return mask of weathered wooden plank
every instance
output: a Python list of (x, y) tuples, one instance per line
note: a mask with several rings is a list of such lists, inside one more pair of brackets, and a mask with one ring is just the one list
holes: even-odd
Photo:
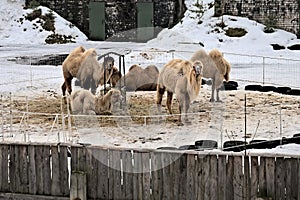
[(297, 184), (298, 189), (297, 190), (298, 194), (297, 192), (297, 199), (300, 199), (300, 160), (298, 157), (297, 162), (297, 166), (293, 167), (296, 169), (297, 169), (298, 174), (297, 179), (298, 179)]
[(179, 159), (180, 163), (179, 182), (182, 186), (183, 187), (179, 187), (179, 199), (183, 199), (187, 198), (188, 200), (187, 191), (187, 186), (186, 188), (187, 182), (187, 155), (185, 152)]
[(142, 173), (143, 191), (143, 199), (150, 199), (151, 192), (150, 175), (150, 153), (148, 152), (143, 152), (141, 153), (142, 165)]
[(76, 147), (72, 146), (71, 149), (71, 172), (74, 171), (79, 171), (79, 166), (78, 161), (79, 163), (79, 157), (78, 159), (79, 155), (78, 156), (79, 152), (78, 154), (79, 150), (79, 147)]
[(163, 189), (163, 163), (162, 159), (163, 153), (161, 152), (151, 152), (151, 161), (152, 177), (151, 181), (152, 195), (152, 199), (155, 200), (161, 200), (163, 195), (162, 189)]
[(19, 172), (20, 180), (20, 193), (28, 194), (28, 189), (29, 191), (28, 184), (28, 145), (20, 145), (19, 148), (19, 166), (20, 174)]
[(3, 144), (1, 144), (0, 147), (0, 178), (1, 176), (0, 185), (0, 191), (4, 192), (8, 192), (9, 191), (8, 174), (8, 170), (9, 162), (8, 158), (9, 150), (9, 145)]
[(14, 159), (15, 171), (13, 175), (14, 177), (14, 184), (13, 182), (14, 187), (15, 187), (13, 192), (20, 193), (21, 193), (21, 188), (22, 186), (20, 184), (21, 180), (20, 179), (20, 151), (19, 153), (20, 146), (18, 145), (13, 144), (14, 148)]
[(30, 145), (28, 146), (29, 164), (29, 194), (33, 194), (33, 195), (37, 194), (37, 182), (36, 165), (35, 148), (35, 146), (34, 145)]
[(210, 188), (210, 155), (208, 155), (203, 158), (202, 168), (203, 178), (204, 188), (203, 186), (204, 192), (204, 199), (211, 199)]
[(285, 166), (285, 162), (283, 157), (278, 157), (276, 158), (275, 169), (275, 190), (275, 199), (285, 199)]
[(70, 197), (53, 196), (39, 195), (22, 194), (12, 193), (0, 193), (1, 200), (33, 200), (70, 200)]
[(243, 193), (244, 180), (243, 177), (242, 166), (243, 168), (242, 161), (242, 157), (240, 156), (235, 156), (233, 157), (234, 161), (234, 165), (233, 182), (233, 191), (234, 199), (236, 200), (243, 199), (245, 197)]
[(60, 179), (60, 170), (59, 157), (59, 153), (58, 151), (59, 147), (57, 146), (51, 146), (51, 154), (52, 172), (52, 176), (51, 191), (51, 195), (56, 196), (61, 194)]
[(204, 199), (205, 183), (204, 179), (203, 162), (203, 156), (201, 155), (202, 156), (198, 156), (196, 164), (197, 180), (198, 184), (196, 185), (198, 185), (197, 192), (197, 198), (195, 199), (202, 200)]
[[(171, 156), (172, 161), (169, 166), (170, 168), (170, 173), (172, 177), (171, 181), (173, 182), (173, 193), (171, 197), (173, 197), (173, 199), (179, 199), (180, 197), (179, 188), (181, 187), (180, 176), (179, 177), (180, 171), (180, 161), (181, 153), (172, 153)], [(163, 182), (162, 185), (164, 185)], [(171, 199), (170, 197), (169, 199)]]
[(218, 158), (218, 197), (217, 199), (221, 200), (225, 200), (226, 198), (226, 156), (224, 155), (220, 155)]
[(71, 171), (85, 171), (86, 165), (86, 148), (84, 147), (71, 147)]
[(233, 180), (234, 172), (234, 157), (232, 156), (228, 156), (228, 159), (226, 169), (226, 175), (227, 173), (226, 182), (226, 199), (234, 199), (234, 191), (233, 186), (234, 178)]
[[(293, 198), (294, 195), (293, 190), (297, 190), (297, 186), (296, 188), (294, 187), (295, 183), (297, 184), (297, 175), (294, 173), (293, 175), (296, 175), (296, 179), (292, 177), (292, 173), (293, 171), (297, 171), (292, 168), (292, 163), (293, 159), (289, 158), (286, 158), (285, 161), (286, 168), (285, 172), (286, 182), (285, 180), (286, 186), (286, 199), (297, 199), (297, 198)], [(294, 179), (295, 182), (292, 182), (292, 179)], [(297, 197), (297, 195), (295, 196)]]
[(211, 199), (218, 199), (218, 167), (218, 160), (216, 155), (210, 155), (210, 187), (210, 195)]
[(70, 192), (69, 183), (69, 166), (70, 158), (68, 158), (68, 147), (65, 145), (60, 145), (59, 148), (59, 170), (60, 168), (59, 174), (60, 180), (60, 184), (61, 190), (60, 188), (61, 194), (59, 195), (65, 196), (69, 196)]
[(134, 163), (133, 170), (134, 168), (133, 179), (133, 199), (142, 199), (143, 194), (142, 185), (142, 160), (141, 153), (134, 151), (133, 156)]
[(275, 159), (271, 157), (267, 157), (266, 159), (265, 157), (266, 163), (266, 175), (267, 191), (267, 197), (271, 197), (271, 198), (275, 199), (275, 167)]
[(250, 199), (255, 200), (257, 199), (258, 191), (258, 187), (259, 181), (258, 183), (259, 178), (259, 174), (258, 157), (256, 156), (252, 157), (251, 158), (251, 169), (250, 192)]
[[(92, 151), (92, 148), (88, 148), (86, 152), (86, 170), (87, 187), (86, 185), (87, 189), (88, 199), (96, 199), (97, 197), (97, 186), (98, 182), (97, 171), (97, 161), (95, 157), (93, 156), (95, 155), (94, 152), (96, 151)], [(97, 150), (99, 150), (98, 148)]]
[(258, 179), (259, 185), (259, 192), (258, 196), (261, 197), (266, 197), (267, 195), (267, 189), (266, 172), (266, 157), (260, 157), (259, 160), (259, 167), (258, 171), (259, 175)]
[(97, 159), (97, 170), (98, 178), (97, 191), (98, 191), (97, 195), (98, 199), (109, 199), (109, 189), (110, 191), (109, 184), (109, 168), (108, 157), (108, 153), (107, 149), (98, 149), (94, 151), (93, 150), (93, 154)]
[(36, 176), (37, 190), (37, 194), (42, 195), (44, 191), (43, 170), (43, 147), (38, 145), (36, 145), (34, 149), (35, 149), (35, 162)]
[(42, 147), (42, 151), (43, 155), (42, 154), (43, 159), (42, 164), (42, 171), (43, 179), (42, 177), (43, 183), (43, 195), (50, 195), (51, 193), (51, 174), (50, 157), (50, 146), (46, 145), (42, 146), (40, 147)]
[(9, 184), (10, 192), (16, 192), (16, 182), (17, 184), (16, 178), (16, 174), (17, 168), (16, 170), (17, 165), (16, 150), (16, 146), (12, 144), (11, 146), (10, 144), (9, 159), (9, 178), (10, 182)]
[[(160, 155), (162, 156), (161, 157), (162, 177), (162, 181), (160, 190), (162, 191), (162, 199), (172, 199), (173, 197), (173, 183), (172, 176), (175, 174), (171, 174), (173, 170), (172, 159), (172, 155), (169, 153), (164, 153)], [(171, 183), (169, 184), (163, 184), (165, 183)]]
[(133, 178), (132, 180), (133, 173), (132, 156), (131, 151), (126, 151), (126, 150), (122, 152), (122, 157), (123, 175), (123, 189), (125, 194), (124, 198), (127, 199), (132, 199), (133, 197)]
[(110, 150), (109, 153), (109, 161), (110, 165), (109, 172), (109, 186), (110, 190), (109, 197), (113, 199), (119, 199), (125, 195), (122, 194), (121, 183), (121, 150)]
[(70, 198), (71, 200), (76, 199), (87, 200), (87, 179), (86, 174), (85, 172), (75, 171), (71, 173), (71, 181)]
[[(197, 192), (196, 188), (195, 173), (196, 163), (195, 159), (196, 159), (194, 154), (187, 154), (187, 186), (186, 184), (188, 197), (190, 199), (196, 199), (196, 192)], [(181, 187), (184, 187), (184, 185), (181, 185)], [(172, 176), (171, 173), (170, 176)]]
[(250, 178), (251, 174), (250, 169), (251, 171), (250, 166), (250, 157), (248, 156), (244, 156), (244, 174), (243, 179), (244, 177), (243, 190), (243, 198), (247, 200), (250, 200), (251, 196), (250, 195), (251, 188), (250, 190), (251, 185), (251, 181)]

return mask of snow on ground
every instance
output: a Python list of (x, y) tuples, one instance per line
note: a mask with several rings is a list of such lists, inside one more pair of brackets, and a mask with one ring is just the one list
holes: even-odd
[[(24, 0), (9, 1), (3, 0), (0, 4), (0, 16), (2, 16), (0, 26), (0, 58), (1, 62), (0, 87), (1, 94), (8, 95), (10, 91), (14, 96), (47, 96), (49, 91), (59, 96), (62, 81), (61, 66), (31, 66), (18, 64), (8, 60), (23, 56), (31, 56), (55, 54), (66, 54), (79, 45), (89, 48), (96, 48), (99, 54), (111, 51), (130, 53), (126, 56), (126, 72), (131, 64), (156, 64), (160, 69), (165, 62), (174, 57), (184, 58), (188, 59), (193, 51), (203, 48), (208, 51), (214, 48), (218, 48), (225, 53), (225, 57), (233, 65), (232, 80), (247, 79), (247, 74), (251, 74), (251, 80), (261, 81), (261, 73), (253, 73), (261, 70), (260, 65), (262, 61), (253, 61), (254, 57), (242, 57), (235, 54), (242, 54), (280, 58), (295, 59), (299, 58), (300, 51), (292, 51), (287, 49), (275, 51), (270, 44), (278, 44), (286, 47), (295, 44), (300, 44), (300, 40), (293, 34), (280, 30), (270, 34), (263, 33), (263, 25), (246, 18), (227, 16), (223, 17), (224, 23), (229, 27), (245, 28), (248, 32), (244, 37), (234, 38), (226, 36), (222, 29), (218, 33), (213, 31), (217, 23), (221, 23), (221, 18), (213, 17), (213, 8), (206, 11), (202, 19), (203, 23), (199, 24), (197, 20), (192, 19), (195, 14), (189, 10), (185, 14), (183, 21), (171, 29), (163, 29), (156, 38), (146, 43), (121, 42), (101, 42), (87, 41), (87, 37), (75, 27), (71, 28), (68, 22), (54, 12), (56, 24), (56, 31), (62, 34), (68, 34), (77, 38), (76, 43), (57, 45), (45, 45), (45, 39), (50, 33), (33, 28), (33, 23), (28, 22), (21, 24), (17, 20), (33, 10), (23, 10)], [(178, 146), (192, 143), (196, 140), (203, 139), (214, 139), (220, 142), (230, 139), (243, 139), (243, 129), (244, 125), (242, 115), (242, 99), (246, 92), (242, 89), (245, 83), (241, 81), (239, 91), (227, 92), (222, 93), (226, 103), (220, 105), (207, 102), (210, 91), (210, 86), (203, 86), (198, 102), (203, 108), (207, 104), (212, 112), (208, 113), (204, 121), (195, 118), (192, 125), (179, 127), (175, 124), (162, 122), (145, 126), (132, 124), (128, 127), (128, 120), (121, 120), (117, 129), (102, 127), (86, 127), (73, 131), (72, 141), (102, 145), (112, 145), (133, 147), (154, 148), (161, 146)], [(253, 137), (259, 119), (261, 121), (255, 138), (276, 139), (284, 136), (289, 137), (300, 131), (299, 117), (299, 98), (271, 93), (264, 94), (246, 93), (252, 98), (250, 103), (258, 107), (264, 105), (267, 109), (260, 109), (252, 116), (252, 120), (249, 126), (249, 140)], [(269, 82), (296, 87), (300, 88), (300, 84), (292, 78), (299, 73), (299, 60), (292, 65), (281, 65), (290, 69), (284, 77), (277, 75), (284, 73), (278, 70), (269, 77)], [(12, 138), (3, 138), (7, 140), (22, 141), (27, 133), (27, 140), (34, 141), (45, 141), (58, 142), (58, 132), (47, 129), (48, 135), (39, 133), (45, 128), (41, 126), (34, 131), (22, 134), (17, 134)], [(297, 145), (286, 145), (268, 151), (272, 153), (282, 152), (287, 153), (297, 153)], [(280, 133), (279, 106), (287, 107), (284, 111), (283, 133)], [(148, 95), (153, 99), (156, 94), (139, 92), (133, 95)], [(185, 0), (189, 9), (193, 8), (194, 0)], [(64, 133), (60, 132), (59, 136), (61, 141), (66, 139), (68, 132)], [(145, 53), (152, 59), (144, 59), (140, 53)], [(155, 51), (167, 51), (176, 53), (163, 54)], [(44, 14), (50, 11), (46, 8), (41, 7)], [(204, 0), (206, 6), (212, 0)], [(274, 130), (270, 129), (270, 124), (274, 125)], [(221, 118), (216, 116), (222, 111)], [(226, 111), (230, 112), (230, 116), (226, 116)], [(250, 150), (258, 153), (262, 150)], [(200, 117), (206, 114), (202, 111)], [(274, 60), (268, 59), (271, 64)], [(27, 77), (33, 77), (32, 81)], [(237, 109), (236, 113), (231, 111)]]

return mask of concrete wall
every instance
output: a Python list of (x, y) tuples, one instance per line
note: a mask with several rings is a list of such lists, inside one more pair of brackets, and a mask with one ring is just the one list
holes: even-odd
[[(130, 30), (137, 28), (137, 8), (136, 4), (137, 0), (105, 0), (105, 20), (106, 38), (109, 38), (114, 35), (118, 33), (118, 37), (122, 38), (122, 32)], [(56, 12), (64, 18), (71, 22), (76, 26), (89, 37), (89, 11), (88, 7), (90, 0), (26, 0), (26, 7), (33, 3), (36, 3), (40, 5), (45, 6)], [(160, 27), (165, 28), (174, 25), (181, 17), (185, 11), (184, 0), (152, 0), (149, 2), (154, 2), (154, 27)], [(127, 32), (125, 37), (130, 40), (130, 35), (132, 34), (133, 38), (135, 33), (131, 33)]]
[(299, 11), (300, 1), (298, 0), (215, 0), (215, 16), (221, 16), (222, 14), (240, 16), (247, 17), (254, 20), (264, 24), (269, 25), (273, 23), (277, 27), (293, 33), (297, 35), (299, 39), (300, 33), (299, 27), (300, 21)]

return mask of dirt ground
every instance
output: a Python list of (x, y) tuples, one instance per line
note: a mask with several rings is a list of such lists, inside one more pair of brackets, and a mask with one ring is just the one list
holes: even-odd
[[(166, 93), (162, 102), (163, 110), (162, 114), (157, 113), (156, 100), (156, 92), (152, 91), (128, 92), (126, 97), (127, 103), (120, 108), (119, 105), (114, 107), (112, 114), (95, 117), (87, 116), (74, 116), (68, 117), (67, 106), (63, 103), (60, 96), (50, 91), (38, 97), (31, 99), (23, 97), (13, 97), (11, 102), (7, 99), (2, 99), (3, 112), (6, 117), (2, 117), (3, 131), (9, 131), (9, 125), (8, 114), (11, 109), (13, 114), (12, 121), (15, 130), (19, 129), (26, 132), (31, 135), (39, 134), (43, 135), (54, 130), (59, 131), (62, 127), (62, 123), (67, 126), (69, 118), (71, 121), (70, 125), (76, 139), (91, 142), (95, 137), (94, 133), (98, 139), (109, 144), (118, 145), (134, 144), (138, 146), (144, 144), (161, 146), (165, 144), (178, 146), (184, 143), (192, 143), (193, 140), (199, 138), (220, 140), (220, 134), (222, 134), (222, 140), (231, 139), (241, 139), (245, 137), (249, 139), (265, 138), (270, 139), (278, 138), (284, 136), (289, 137), (296, 133), (300, 133), (300, 124), (299, 120), (300, 110), (300, 96), (284, 95), (272, 92), (254, 92), (242, 90), (230, 91), (221, 91), (221, 96), (222, 102), (217, 102), (213, 103), (209, 102), (210, 96), (210, 87), (204, 86), (201, 91), (198, 97), (191, 105), (188, 115), (188, 123), (181, 127), (178, 126), (177, 114), (179, 113), (177, 99), (173, 100), (172, 108), (175, 115), (169, 116), (165, 105), (166, 101)], [(65, 121), (60, 119), (62, 112), (65, 117)], [(99, 131), (104, 138), (99, 138)], [(23, 114), (28, 111), (28, 115)]]

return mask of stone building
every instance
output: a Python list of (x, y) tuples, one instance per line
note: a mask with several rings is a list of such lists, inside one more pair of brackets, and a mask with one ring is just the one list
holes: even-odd
[(238, 16), (247, 17), (268, 26), (275, 28), (280, 28), (293, 33), (297, 35), (298, 38), (300, 38), (300, 17), (299, 13), (300, 7), (300, 0), (215, 0), (215, 16), (228, 15), (233, 15)]
[[(92, 40), (105, 40), (112, 37), (116, 40), (139, 41), (150, 39), (155, 36), (160, 28), (172, 27), (176, 22), (180, 20), (186, 9), (184, 2), (184, 0), (105, 0), (107, 1), (99, 0), (26, 0), (26, 6), (29, 7), (32, 5), (40, 5), (45, 6), (56, 12), (76, 26)], [(141, 38), (138, 38), (138, 28), (149, 27), (153, 28), (149, 31), (141, 32)], [(151, 34), (145, 37), (145, 33), (149, 34), (150, 31)]]

